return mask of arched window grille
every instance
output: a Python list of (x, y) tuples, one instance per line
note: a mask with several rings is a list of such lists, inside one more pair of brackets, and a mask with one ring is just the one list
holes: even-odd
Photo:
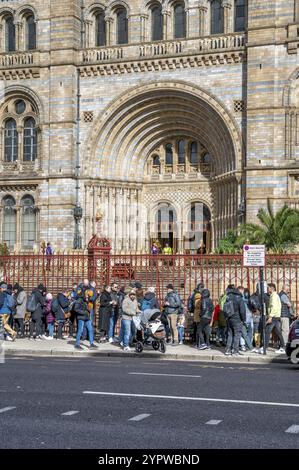
[(96, 41), (95, 39), (96, 46), (105, 46), (106, 44), (106, 28), (105, 15), (103, 11), (101, 11), (96, 14), (95, 19), (95, 27)]
[(152, 38), (153, 42), (154, 41), (163, 39), (163, 26), (162, 11), (162, 7), (157, 5), (152, 8), (151, 13), (152, 36)]
[(14, 20), (12, 16), (8, 16), (5, 21), (5, 32), (6, 48), (6, 52), (14, 52), (16, 49), (16, 36)]
[(184, 140), (180, 140), (178, 143), (178, 164), (182, 164), (181, 165), (185, 164), (186, 150), (186, 141)]
[(127, 44), (128, 42), (128, 23), (127, 12), (125, 8), (120, 8), (117, 12), (117, 44)]
[(183, 3), (179, 3), (181, 4), (177, 4), (174, 8), (174, 38), (185, 38), (186, 36), (186, 16), (185, 7)]
[(5, 154), (4, 158), (5, 162), (13, 162), (17, 160), (18, 158), (18, 134), (16, 122), (14, 119), (9, 119), (5, 122), (4, 141), (5, 139), (4, 146), (5, 150)]
[(234, 28), (236, 32), (240, 32), (245, 30), (246, 22), (246, 7), (245, 0), (235, 0), (235, 28)]
[(211, 34), (222, 34), (224, 31), (224, 21), (223, 8), (220, 0), (213, 0), (211, 3)]
[(36, 213), (35, 204), (34, 200), (32, 196), (24, 196), (21, 201), (22, 210), (21, 219), (21, 229), (22, 247), (28, 249), (32, 249), (35, 243), (36, 239)]
[(193, 165), (198, 165), (198, 143), (195, 141), (191, 143), (190, 148), (190, 164)]
[(26, 21), (26, 50), (35, 50), (36, 48), (36, 24), (35, 20), (34, 15), (30, 14), (32, 15), (27, 16)]
[(6, 196), (3, 201), (4, 210), (3, 225), (3, 242), (5, 242), (10, 249), (13, 249), (16, 242), (16, 217), (15, 202), (14, 198), (10, 196)]
[(37, 156), (37, 134), (36, 123), (34, 119), (35, 118), (30, 117), (25, 119), (24, 124), (24, 131), (23, 154), (23, 158), (25, 162), (32, 162), (36, 160)]
[(166, 165), (173, 165), (173, 148), (172, 144), (166, 144), (165, 149), (165, 161)]

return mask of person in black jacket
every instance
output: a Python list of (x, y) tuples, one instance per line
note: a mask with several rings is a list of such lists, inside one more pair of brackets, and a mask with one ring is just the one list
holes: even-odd
[(214, 308), (213, 303), (210, 297), (210, 291), (206, 288), (202, 290), (202, 293), (200, 311), (200, 320), (197, 331), (197, 339), (198, 349), (202, 350), (206, 349), (210, 350), (211, 349), (210, 345), (210, 341), (211, 329), (213, 321), (213, 316)]
[(77, 331), (75, 348), (80, 350), (84, 349), (80, 346), (80, 341), (83, 330), (85, 325), (87, 330), (91, 349), (98, 349), (94, 344), (94, 336), (92, 324), (90, 318), (90, 312), (88, 309), (88, 293), (81, 289), (77, 290), (77, 299), (75, 303), (73, 308), (76, 315), (78, 328)]
[(57, 298), (58, 304), (58, 308), (56, 312), (55, 313), (55, 318), (58, 323), (57, 338), (58, 339), (64, 339), (63, 334), (62, 336), (63, 327), (65, 323), (65, 318), (66, 320), (65, 314), (69, 313), (70, 306), (70, 302), (68, 296), (68, 291), (64, 291), (63, 293), (58, 293)]
[(38, 341), (42, 340), (42, 320), (44, 312), (45, 303), (46, 303), (45, 297), (46, 293), (46, 288), (43, 284), (39, 284), (38, 287), (33, 290), (32, 293), (35, 297), (36, 301), (36, 307), (35, 311), (31, 313), (30, 329), (30, 333), (29, 340), (31, 337)]
[(107, 284), (100, 296), (99, 319), (100, 341), (104, 341), (108, 339), (108, 333), (109, 329), (110, 321), (113, 305), (113, 301), (111, 295), (111, 287)]
[(226, 291), (226, 302), (232, 301), (233, 309), (233, 315), (228, 318), (227, 319), (228, 335), (226, 349), (225, 355), (229, 355), (237, 356), (241, 355), (239, 351), (240, 338), (241, 334), (242, 323), (246, 323), (246, 308), (244, 300), (242, 295), (233, 285), (229, 285)]

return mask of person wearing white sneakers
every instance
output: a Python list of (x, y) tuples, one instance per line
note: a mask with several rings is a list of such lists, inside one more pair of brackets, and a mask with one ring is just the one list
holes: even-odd
[[(274, 352), (280, 354), (285, 354), (285, 345), (281, 330), (281, 301), (279, 296), (276, 291), (276, 285), (272, 283), (268, 283), (268, 292), (270, 296), (268, 309), (267, 316), (265, 338), (265, 346), (267, 350), (269, 344), (270, 336), (274, 329), (278, 337), (280, 344), (280, 348)], [(263, 348), (260, 348), (260, 353), (263, 354)]]
[(125, 298), (122, 305), (122, 321), (121, 326), (120, 345), (124, 344), (123, 345), (124, 351), (127, 352), (131, 351), (131, 348), (129, 346), (131, 333), (132, 323), (133, 317), (140, 313), (137, 300), (136, 298), (136, 294), (135, 290), (131, 290), (129, 294)]

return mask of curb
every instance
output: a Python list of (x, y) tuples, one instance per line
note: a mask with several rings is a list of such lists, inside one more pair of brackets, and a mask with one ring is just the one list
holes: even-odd
[(279, 358), (271, 356), (266, 357), (260, 356), (243, 356), (235, 358), (219, 355), (206, 355), (200, 356), (189, 354), (181, 355), (183, 354), (167, 354), (155, 353), (144, 351), (141, 353), (131, 352), (125, 353), (122, 351), (90, 351), (86, 350), (81, 352), (77, 351), (63, 350), (46, 350), (14, 349), (7, 349), (4, 353), (8, 356), (19, 356), (50, 357), (102, 357), (122, 357), (139, 358), (141, 359), (145, 357), (164, 361), (167, 360), (193, 361), (202, 362), (212, 362), (254, 364), (288, 363), (287, 358)]

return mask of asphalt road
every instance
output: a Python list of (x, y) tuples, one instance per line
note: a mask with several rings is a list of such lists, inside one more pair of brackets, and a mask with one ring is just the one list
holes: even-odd
[(66, 359), (44, 358), (7, 358), (5, 364), (0, 364), (0, 426), (1, 432), (0, 449), (73, 449), (78, 448), (101, 449), (168, 449), (262, 449), (299, 449), (299, 367), (282, 364), (265, 365), (223, 364), (175, 361), (156, 361), (152, 359), (123, 358), (73, 358)]

